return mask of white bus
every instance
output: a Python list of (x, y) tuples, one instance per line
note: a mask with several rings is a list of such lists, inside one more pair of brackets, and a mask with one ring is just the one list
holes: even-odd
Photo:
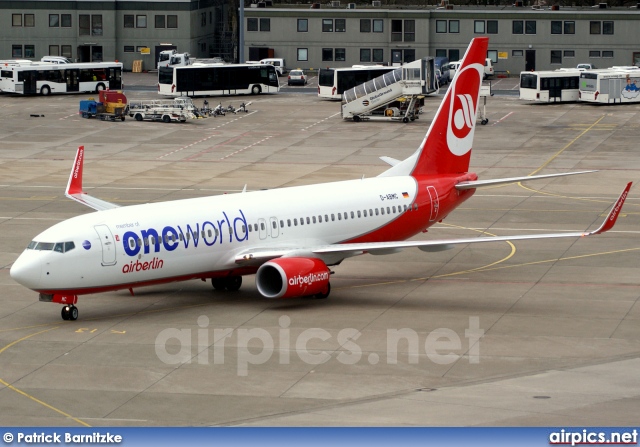
[(617, 70), (609, 69), (581, 73), (580, 78), (580, 101), (586, 102), (610, 104), (621, 103), (636, 103), (640, 102), (640, 70), (635, 69), (625, 70)]
[(269, 93), (275, 93), (279, 91), (279, 84), (276, 69), (271, 65), (239, 64), (196, 64), (188, 66), (162, 67), (158, 70), (158, 94), (169, 96), (214, 96)]
[(355, 65), (349, 68), (327, 68), (319, 70), (318, 79), (318, 97), (328, 99), (337, 100), (341, 100), (344, 92), (393, 70), (398, 67), (388, 66), (361, 66)]
[(57, 64), (17, 60), (15, 61), (0, 61), (0, 91), (4, 92), (28, 95), (39, 94), (46, 96), (55, 93), (67, 93), (98, 92), (105, 89), (118, 90), (123, 88), (122, 75), (123, 64), (115, 62), (85, 63), (75, 63)]
[(522, 72), (520, 75), (520, 81), (519, 98), (525, 100), (540, 102), (569, 102), (578, 101), (579, 97), (579, 85), (580, 75), (583, 71), (576, 69), (560, 69), (552, 71), (544, 71)]

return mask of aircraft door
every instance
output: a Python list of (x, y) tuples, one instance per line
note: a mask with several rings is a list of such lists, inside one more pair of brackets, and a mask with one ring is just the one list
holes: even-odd
[(94, 227), (100, 239), (102, 251), (102, 265), (107, 266), (116, 265), (116, 249), (114, 241), (113, 236), (109, 228), (105, 225), (96, 225)]
[(430, 221), (434, 221), (437, 220), (439, 209), (439, 199), (435, 187), (431, 186), (427, 186), (427, 190), (429, 194), (430, 198), (431, 206), (431, 210)]
[(272, 217), (270, 218), (271, 232), (271, 236), (272, 238), (276, 238), (279, 236), (279, 232), (278, 221), (276, 217)]
[(267, 227), (266, 220), (264, 219), (258, 219), (259, 234), (259, 238), (262, 240), (266, 239), (267, 235)]

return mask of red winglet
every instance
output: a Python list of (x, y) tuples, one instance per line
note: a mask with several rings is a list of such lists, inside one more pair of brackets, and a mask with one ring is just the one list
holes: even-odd
[(624, 190), (617, 200), (614, 206), (613, 206), (606, 219), (598, 229), (592, 232), (587, 233), (584, 235), (591, 235), (600, 234), (605, 232), (611, 229), (615, 224), (632, 185), (632, 182), (629, 182)]
[(79, 146), (78, 149), (73, 166), (69, 179), (66, 192), (67, 195), (79, 194), (83, 194), (82, 185), (83, 159), (84, 159), (84, 146)]

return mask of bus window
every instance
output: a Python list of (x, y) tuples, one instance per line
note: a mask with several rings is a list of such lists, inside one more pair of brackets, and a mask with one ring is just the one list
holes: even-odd
[(522, 73), (521, 78), (520, 88), (536, 89), (537, 87), (537, 75), (533, 74)]

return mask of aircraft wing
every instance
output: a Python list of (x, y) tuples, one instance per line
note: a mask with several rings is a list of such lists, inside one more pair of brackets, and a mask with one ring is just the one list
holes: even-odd
[(629, 182), (622, 193), (601, 225), (593, 231), (504, 236), (451, 239), (428, 241), (401, 241), (362, 243), (333, 244), (324, 246), (308, 247), (304, 249), (293, 249), (289, 248), (280, 250), (276, 249), (260, 251), (246, 252), (236, 257), (236, 263), (240, 264), (249, 262), (257, 264), (282, 256), (311, 256), (316, 255), (320, 257), (335, 254), (341, 254), (347, 257), (366, 253), (375, 254), (388, 254), (398, 252), (403, 249), (415, 247), (427, 252), (434, 252), (446, 250), (452, 248), (456, 245), (491, 242), (557, 238), (582, 237), (600, 234), (610, 230), (615, 224), (631, 187), (633, 182)]
[(78, 149), (65, 193), (66, 196), (84, 205), (99, 211), (109, 209), (118, 208), (119, 206), (115, 204), (101, 200), (87, 194), (83, 190), (82, 179), (84, 152), (84, 146), (80, 146)]

